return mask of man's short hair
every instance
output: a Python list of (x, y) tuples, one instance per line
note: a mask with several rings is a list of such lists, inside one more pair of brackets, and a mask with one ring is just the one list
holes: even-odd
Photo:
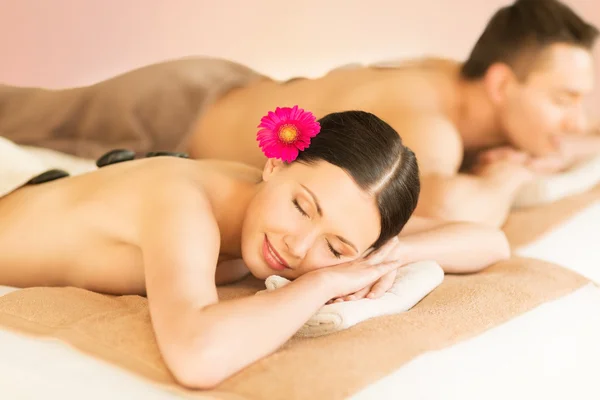
[(519, 79), (525, 79), (532, 68), (536, 57), (549, 46), (555, 44), (567, 44), (591, 50), (594, 45), (599, 33), (596, 27), (586, 22), (569, 7), (557, 0), (517, 0), (512, 4), (498, 10), (492, 17), (474, 47), (468, 59), (461, 68), (461, 74), (464, 78), (472, 80), (483, 77), (490, 66), (496, 63), (503, 63), (511, 67)]

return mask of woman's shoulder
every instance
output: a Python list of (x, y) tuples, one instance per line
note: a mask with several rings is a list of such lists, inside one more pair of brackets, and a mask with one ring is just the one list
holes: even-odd
[(167, 201), (174, 207), (187, 203), (192, 199), (206, 203), (212, 209), (226, 206), (229, 198), (234, 197), (236, 193), (245, 193), (262, 179), (261, 171), (253, 167), (238, 163), (218, 160), (197, 160), (166, 157), (160, 157), (141, 161), (136, 171), (131, 171), (130, 184), (140, 187), (138, 192), (154, 203), (154, 200)]
[(228, 206), (229, 202), (224, 199), (235, 198), (236, 193), (246, 192), (261, 179), (261, 172), (253, 167), (231, 162), (214, 160), (199, 160), (175, 157), (151, 157), (113, 163), (104, 166), (84, 177), (74, 177), (73, 190), (77, 191), (77, 198), (95, 203), (111, 204), (118, 209), (129, 210), (143, 219), (148, 217), (148, 213), (171, 213), (177, 210), (200, 207), (208, 212)]
[(254, 184), (260, 182), (262, 178), (262, 172), (254, 167), (239, 163), (220, 160), (196, 160), (165, 157), (145, 160), (136, 173), (139, 175), (138, 179), (146, 180), (152, 186), (160, 187), (189, 186), (201, 191), (213, 192), (241, 185)]

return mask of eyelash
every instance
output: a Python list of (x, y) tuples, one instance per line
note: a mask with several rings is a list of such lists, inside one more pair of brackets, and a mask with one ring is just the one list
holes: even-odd
[(308, 215), (300, 206), (297, 200), (295, 199), (292, 200), (292, 201), (297, 210), (303, 215), (303, 216), (308, 217)]
[[(295, 207), (303, 216), (308, 217), (309, 217), (307, 213), (303, 210), (296, 199), (293, 199), (292, 202)], [(341, 258), (341, 253), (340, 253), (333, 248), (329, 241), (326, 241), (330, 251), (337, 258)]]
[(341, 253), (337, 252), (331, 245), (328, 240), (327, 243), (327, 244), (330, 250), (335, 257), (339, 259), (340, 257), (341, 259)]
[(570, 106), (574, 103), (572, 99), (563, 97), (558, 97), (556, 98), (555, 99), (555, 103), (561, 106), (565, 107)]

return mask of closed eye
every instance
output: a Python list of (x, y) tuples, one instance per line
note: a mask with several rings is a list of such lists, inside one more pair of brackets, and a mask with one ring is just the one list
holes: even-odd
[(570, 106), (575, 103), (575, 100), (573, 98), (564, 96), (560, 96), (555, 98), (555, 103), (561, 106)]
[(327, 244), (329, 248), (333, 255), (337, 258), (341, 258), (341, 253), (335, 250), (332, 246), (328, 240), (327, 243)]
[(303, 216), (308, 217), (309, 217), (307, 213), (301, 207), (296, 199), (293, 199), (292, 201), (295, 207)]

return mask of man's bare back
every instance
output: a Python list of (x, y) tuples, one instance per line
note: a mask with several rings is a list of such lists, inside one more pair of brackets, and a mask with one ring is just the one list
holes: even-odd
[[(220, 199), (215, 197), (218, 192), (223, 192), (229, 186), (254, 181), (260, 178), (260, 171), (249, 167), (233, 165), (226, 170), (227, 163), (163, 158), (139, 160), (112, 165), (87, 174), (57, 180), (37, 185), (25, 186), (0, 199), (0, 219), (2, 223), (0, 234), (0, 284), (18, 287), (41, 286), (74, 286), (105, 293), (145, 295), (145, 282), (141, 251), (139, 246), (141, 219), (148, 216), (144, 212), (159, 191), (167, 190), (178, 179), (197, 185), (199, 196), (203, 196), (205, 185), (211, 185), (212, 200), (218, 205)], [(223, 283), (241, 277), (238, 264), (227, 270), (217, 269), (217, 283)], [(220, 259), (227, 260), (231, 258), (224, 254)], [(219, 165), (219, 173), (214, 167)], [(172, 205), (178, 204), (175, 198)]]
[[(240, 161), (262, 169), (266, 160), (256, 143), (257, 125), (268, 110), (273, 110), (277, 107), (297, 105), (312, 112), (319, 118), (329, 113), (355, 109), (374, 113), (398, 130), (406, 145), (415, 151), (418, 159), (422, 149), (427, 149), (429, 138), (413, 135), (411, 131), (402, 129), (402, 125), (409, 115), (414, 118), (414, 113), (445, 116), (450, 119), (454, 118), (459, 63), (441, 59), (424, 59), (405, 62), (393, 68), (373, 67), (337, 69), (318, 79), (295, 79), (285, 83), (267, 80), (233, 91), (215, 103), (199, 121), (194, 131), (189, 149), (191, 156), (195, 158), (216, 158)], [(445, 153), (448, 158), (458, 158), (462, 149), (456, 148), (455, 154)], [(421, 165), (429, 157), (424, 154), (420, 158)], [(448, 140), (459, 141), (457, 136)]]
[(263, 115), (277, 107), (298, 105), (314, 113), (318, 118), (330, 112), (352, 109), (361, 109), (374, 113), (394, 128), (417, 157), (422, 180), (422, 189), (415, 215), (446, 220), (471, 221), (499, 226), (503, 224), (520, 189), (538, 174), (559, 172), (576, 161), (600, 152), (600, 137), (590, 137), (575, 146), (566, 146), (575, 141), (569, 133), (583, 131), (585, 124), (581, 103), (583, 96), (592, 88), (591, 56), (588, 48), (561, 43), (557, 43), (542, 50), (544, 63), (530, 63), (528, 79), (523, 79), (506, 63), (497, 62), (490, 65), (484, 75), (473, 77), (468, 72), (477, 66), (477, 59), (461, 63), (440, 59), (425, 59), (407, 62), (391, 68), (351, 68), (335, 70), (319, 79), (297, 79), (287, 82), (264, 81), (233, 91), (215, 103), (199, 120), (192, 134), (188, 149), (193, 157), (234, 160), (260, 167), (266, 162), (256, 142), (257, 125)]

